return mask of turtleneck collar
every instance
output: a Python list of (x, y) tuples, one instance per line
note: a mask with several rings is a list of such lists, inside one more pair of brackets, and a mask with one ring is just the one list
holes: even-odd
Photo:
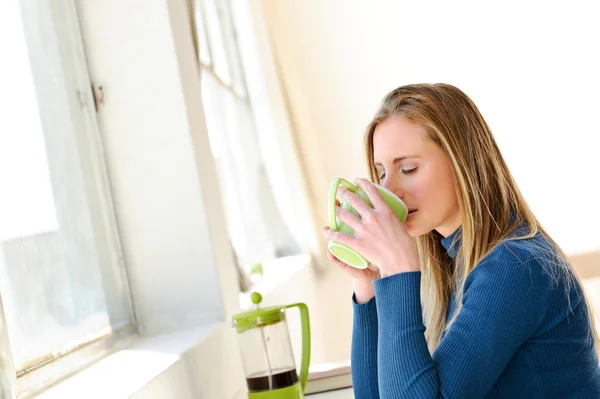
[(446, 249), (449, 257), (454, 259), (456, 256), (461, 244), (462, 232), (462, 227), (458, 227), (452, 234), (447, 237), (441, 239), (442, 246)]

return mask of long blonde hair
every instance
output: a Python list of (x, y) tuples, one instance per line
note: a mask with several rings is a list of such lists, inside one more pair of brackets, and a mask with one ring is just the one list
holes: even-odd
[[(374, 164), (373, 137), (377, 125), (392, 116), (399, 116), (425, 127), (431, 140), (441, 148), (451, 161), (459, 205), (462, 217), (462, 241), (455, 260), (457, 267), (451, 267), (451, 260), (441, 245), (441, 235), (434, 230), (417, 238), (422, 275), (421, 297), (427, 342), (431, 353), (438, 346), (443, 333), (453, 322), (461, 308), (464, 284), (468, 275), (487, 254), (524, 224), (528, 226), (527, 234), (514, 236), (509, 239), (526, 239), (542, 232), (555, 248), (551, 262), (555, 278), (560, 274), (567, 277), (567, 291), (575, 282), (581, 286), (581, 281), (568, 262), (565, 254), (543, 229), (521, 194), (503, 158), (490, 129), (472, 100), (456, 87), (446, 84), (415, 84), (397, 88), (385, 96), (380, 107), (366, 131), (365, 146), (371, 181), (379, 183), (378, 174)], [(590, 319), (590, 339), (595, 341), (596, 350), (600, 352), (600, 344), (594, 324), (594, 318), (591, 303), (586, 298)], [(446, 324), (446, 315), (452, 291), (456, 293), (456, 308), (450, 320)]]

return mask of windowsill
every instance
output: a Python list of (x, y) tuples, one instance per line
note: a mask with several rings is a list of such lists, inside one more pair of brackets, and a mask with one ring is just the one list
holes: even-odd
[(130, 348), (116, 352), (102, 359), (95, 364), (37, 395), (36, 398), (47, 399), (82, 398), (89, 398), (93, 397), (118, 399), (131, 397), (181, 360), (186, 353), (194, 349), (219, 328), (222, 324), (215, 324), (203, 327), (191, 329), (175, 333), (146, 338), (139, 338)]
[[(204, 344), (211, 344), (209, 337), (231, 327), (229, 323), (225, 322), (158, 336), (136, 338), (131, 346), (109, 355), (87, 368), (36, 395), (39, 399), (57, 399), (86, 397), (119, 399), (132, 397), (145, 387), (157, 380), (169, 370), (175, 367), (177, 363), (182, 361), (185, 355), (192, 352)], [(291, 279), (312, 263), (309, 255), (298, 255), (278, 259), (263, 264), (264, 278), (252, 287), (252, 291), (258, 291), (265, 297), (286, 281)], [(252, 306), (249, 292), (240, 294), (241, 309), (246, 309)]]

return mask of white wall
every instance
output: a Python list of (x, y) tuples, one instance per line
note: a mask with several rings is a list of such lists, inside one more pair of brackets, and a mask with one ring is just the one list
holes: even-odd
[(598, 185), (600, 165), (596, 144), (600, 129), (596, 120), (600, 106), (600, 58), (597, 50), (600, 31), (594, 4), (506, 1), (492, 4), (485, 2), (400, 1), (316, 0), (294, 1), (262, 0), (274, 45), (288, 92), (309, 179), (314, 184), (325, 223), (327, 184), (335, 176), (353, 177), (366, 174), (362, 145), (363, 131), (383, 96), (392, 89), (403, 84), (427, 82), (447, 82), (461, 88), (475, 101), (490, 125), (509, 165), (526, 198), (541, 221), (568, 254), (600, 250), (600, 213), (595, 211), (600, 200)]

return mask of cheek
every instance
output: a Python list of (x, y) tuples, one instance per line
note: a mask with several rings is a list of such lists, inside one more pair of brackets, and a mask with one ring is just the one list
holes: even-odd
[(416, 206), (421, 206), (431, 202), (435, 198), (437, 182), (434, 174), (427, 170), (424, 170), (419, 176), (411, 180), (405, 187), (407, 193)]
[(419, 209), (418, 216), (414, 219), (408, 221), (406, 225), (408, 234), (412, 237), (418, 237), (429, 232), (433, 223), (431, 219), (437, 212), (435, 201), (435, 185), (431, 184), (430, 176), (422, 175), (412, 180), (405, 186), (407, 203), (411, 206)]
[(408, 184), (406, 184), (404, 188), (409, 197), (412, 202), (417, 202), (413, 205), (417, 205), (427, 198), (428, 186), (427, 180), (423, 178), (418, 178), (420, 179), (415, 179)]
[(444, 211), (448, 201), (448, 181), (433, 171), (426, 171), (429, 173), (424, 173), (409, 184), (406, 188), (411, 200), (410, 204), (419, 208), (432, 217), (439, 213)]

